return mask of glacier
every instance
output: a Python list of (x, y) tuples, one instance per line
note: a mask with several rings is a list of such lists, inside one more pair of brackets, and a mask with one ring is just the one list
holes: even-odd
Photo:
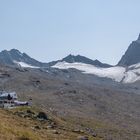
[(133, 83), (139, 80), (140, 80), (140, 63), (127, 67), (120, 66), (116, 66), (108, 68), (105, 68), (97, 67), (93, 65), (82, 63), (68, 63), (64, 61), (63, 62), (59, 62), (57, 63), (53, 66), (52, 66), (53, 68), (64, 69), (68, 69), (73, 68), (81, 71), (82, 73), (87, 74), (91, 74), (95, 75), (99, 77), (109, 78), (117, 82), (128, 83)]

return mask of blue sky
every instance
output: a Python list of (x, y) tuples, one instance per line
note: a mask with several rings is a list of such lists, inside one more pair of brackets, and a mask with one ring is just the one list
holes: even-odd
[(46, 62), (59, 59), (71, 53), (75, 55), (80, 54), (88, 57), (92, 59), (97, 59), (103, 62), (112, 64), (116, 64), (119, 60), (126, 50), (128, 46), (132, 41), (137, 39), (138, 35), (140, 32), (140, 17), (139, 19), (140, 7), (139, 9), (140, 1), (138, 0), (73, 0), (0, 0), (0, 51), (4, 49), (10, 49), (14, 48), (18, 49), (22, 52), (25, 52), (31, 56), (41, 61)]

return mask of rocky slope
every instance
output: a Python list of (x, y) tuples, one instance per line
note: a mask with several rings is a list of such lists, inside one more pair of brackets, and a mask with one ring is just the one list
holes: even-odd
[[(100, 79), (92, 75), (87, 75), (83, 74), (78, 71), (71, 69), (66, 70), (48, 69), (49, 70), (44, 69), (16, 68), (5, 66), (1, 66), (0, 69), (1, 76), (0, 77), (0, 89), (8, 91), (16, 91), (20, 98), (20, 99), (27, 100), (32, 98), (32, 104), (52, 114), (59, 119), (65, 120), (66, 124), (72, 125), (73, 131), (75, 131), (81, 135), (89, 134), (89, 139), (95, 139), (93, 133), (97, 134), (97, 138), (105, 139), (106, 140), (110, 139), (117, 140), (134, 140), (140, 138), (140, 124), (139, 126), (140, 118), (139, 119), (140, 113), (139, 107), (140, 105), (140, 96), (131, 92), (126, 86), (126, 90), (121, 84), (116, 87), (116, 83), (113, 84), (110, 80), (108, 85), (106, 79)], [(81, 134), (80, 130), (84, 130), (85, 134)]]
[[(76, 139), (81, 136), (83, 137), (84, 135), (88, 137), (90, 136), (84, 132), (81, 134), (76, 133), (78, 132), (73, 132), (74, 128), (73, 127), (69, 127), (65, 124), (66, 122), (56, 117), (54, 117), (48, 113), (47, 119), (41, 119), (36, 116), (39, 114), (40, 114), (39, 109), (37, 109), (30, 107), (21, 107), (11, 110), (4, 110), (0, 109), (0, 139), (3, 140), (55, 140), (53, 139), (62, 140), (72, 140)], [(96, 140), (100, 140), (98, 137), (94, 139)], [(45, 115), (47, 114), (43, 112)], [(92, 137), (91, 140), (93, 140)]]

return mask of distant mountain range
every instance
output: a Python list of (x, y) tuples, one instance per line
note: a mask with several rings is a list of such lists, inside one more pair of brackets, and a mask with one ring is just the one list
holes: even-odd
[(1, 52), (0, 53), (0, 62), (7, 65), (21, 65), (26, 67), (27, 66), (31, 68), (38, 67), (45, 67), (52, 66), (59, 62), (63, 62), (64, 61), (70, 63), (76, 63), (74, 62), (81, 63), (90, 64), (98, 67), (102, 67), (104, 68), (111, 67), (111, 65), (102, 63), (100, 61), (96, 60), (92, 60), (86, 57), (79, 55), (76, 56), (72, 55), (71, 54), (61, 60), (59, 60), (47, 63), (43, 63), (36, 60), (32, 58), (25, 53), (21, 53), (20, 51), (15, 49), (11, 49), (10, 51), (5, 50)]
[(0, 53), (0, 63), (7, 65), (14, 66), (26, 67), (31, 68), (49, 68), (68, 69), (72, 68), (77, 69), (83, 72), (83, 73), (97, 75), (95, 76), (101, 77), (108, 78), (118, 82), (129, 83), (133, 83), (140, 80), (140, 34), (137, 40), (132, 42), (128, 48), (126, 52), (122, 57), (118, 64), (116, 66), (112, 66), (108, 64), (101, 63), (101, 62), (97, 60), (93, 60), (83, 56), (79, 55), (76, 56), (72, 55), (71, 54), (64, 58), (60, 60), (54, 61), (47, 63), (43, 63), (36, 60), (32, 58), (25, 53), (21, 53), (19, 50), (13, 49), (9, 51), (5, 50), (1, 52)]

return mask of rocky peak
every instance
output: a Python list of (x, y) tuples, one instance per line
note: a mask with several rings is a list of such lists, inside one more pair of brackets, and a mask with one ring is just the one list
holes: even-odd
[(140, 34), (137, 40), (132, 42), (129, 46), (127, 50), (123, 56), (122, 57), (118, 64), (118, 65), (123, 66), (128, 66), (138, 63), (140, 63)]
[(111, 67), (111, 65), (101, 63), (101, 62), (96, 59), (97, 60), (93, 60), (88, 58), (84, 56), (78, 55), (73, 55), (71, 54), (61, 60), (55, 62), (60, 62), (64, 61), (70, 63), (75, 63), (73, 62), (82, 63), (89, 64), (99, 67)]
[(42, 63), (32, 58), (26, 54), (25, 53), (21, 53), (19, 50), (15, 49), (10, 49), (12, 50), (7, 51), (9, 50), (5, 50), (1, 52), (0, 53), (0, 63), (8, 65), (18, 65), (14, 62), (21, 62), (25, 63), (29, 65), (40, 67), (46, 67), (47, 65), (46, 63)]
[(140, 33), (139, 35), (137, 40), (140, 40)]

